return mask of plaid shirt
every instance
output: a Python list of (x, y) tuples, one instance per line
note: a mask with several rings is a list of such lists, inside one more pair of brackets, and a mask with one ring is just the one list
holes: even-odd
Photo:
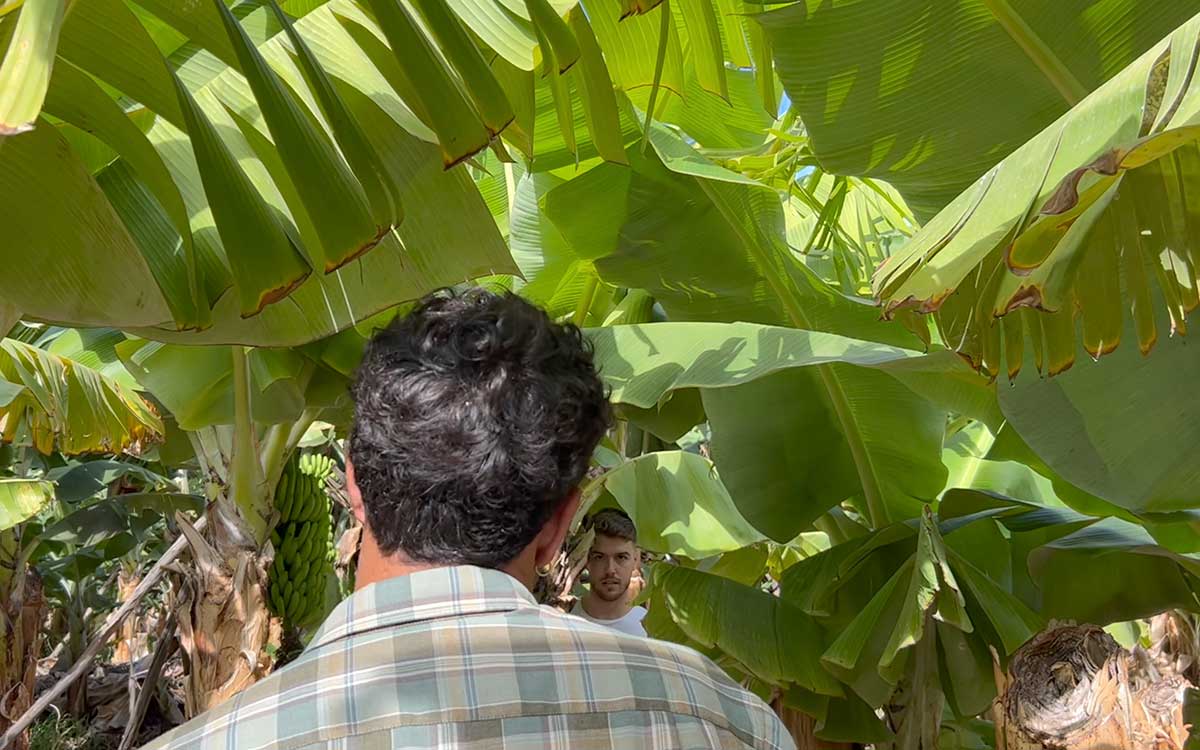
[(378, 583), (360, 590), (333, 611), (300, 658), (243, 693), (146, 746), (146, 750), (247, 750), (258, 748), (301, 750), (367, 750), (401, 748), (445, 748), (456, 750), (726, 749), (791, 750), (795, 745), (772, 711), (756, 696), (738, 686), (715, 664), (688, 647), (627, 635), (539, 605), (521, 583), (499, 571), (464, 566), (431, 570)]

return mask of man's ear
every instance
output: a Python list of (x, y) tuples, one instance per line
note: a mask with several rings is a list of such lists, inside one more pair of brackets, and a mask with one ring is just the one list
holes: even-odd
[(540, 567), (551, 564), (555, 561), (570, 530), (571, 523), (581, 502), (581, 494), (576, 487), (553, 513), (540, 535), (539, 545), (535, 552), (535, 564)]
[(356, 482), (354, 468), (352, 463), (348, 454), (346, 455), (346, 468), (345, 475), (347, 491), (350, 504), (350, 508), (353, 515), (361, 525), (366, 526), (365, 509), (363, 504), (361, 492)]

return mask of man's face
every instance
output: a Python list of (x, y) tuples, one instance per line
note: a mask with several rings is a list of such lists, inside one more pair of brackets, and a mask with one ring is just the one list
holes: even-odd
[(620, 538), (597, 534), (590, 550), (587, 567), (592, 592), (601, 599), (608, 602), (620, 600), (629, 588), (631, 578), (638, 564), (638, 555), (636, 547), (633, 542)]

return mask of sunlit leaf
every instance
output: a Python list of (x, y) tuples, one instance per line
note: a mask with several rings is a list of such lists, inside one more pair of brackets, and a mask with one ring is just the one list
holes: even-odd
[(0, 380), (20, 387), (21, 391), (0, 405), (0, 436), (5, 441), (30, 445), (46, 455), (54, 450), (69, 454), (106, 451), (118, 452), (136, 443), (150, 442), (162, 435), (163, 428), (160, 418), (136, 392), (106, 376), (70, 360), (12, 339), (0, 340)]
[(52, 483), (40, 480), (18, 479), (0, 479), (0, 531), (6, 530), (33, 517), (54, 498), (54, 488)]
[(18, 13), (15, 28), (0, 66), (0, 138), (20, 133), (33, 128), (43, 103), (51, 76), (59, 34), (68, 0), (26, 0)]
[(723, 552), (732, 551), (763, 540), (763, 536), (743, 518), (722, 484), (711, 462), (698, 455), (680, 451), (650, 453), (633, 459), (604, 475), (604, 484), (635, 523), (639, 531), (638, 546), (655, 552), (687, 556), (693, 559), (702, 559)]
[[(1136, 0), (1101, 0), (1081, 14), (1079, 7), (1061, 3), (996, 3), (974, 0), (943, 9), (912, 0), (845, 0), (838, 2), (799, 2), (756, 16), (769, 37), (780, 78), (812, 137), (813, 148), (825, 167), (838, 174), (881, 176), (897, 187), (922, 219), (932, 216), (974, 180), (1195, 13), (1195, 5), (1184, 0), (1147, 3)], [(1030, 56), (1031, 48), (1046, 52), (1040, 59)], [(1010, 32), (1023, 26), (1029, 36)]]

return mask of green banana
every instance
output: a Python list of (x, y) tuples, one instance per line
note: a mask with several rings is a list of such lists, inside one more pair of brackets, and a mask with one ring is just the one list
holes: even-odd
[[(305, 563), (312, 561), (313, 541), (311, 538), (305, 538), (299, 545), (297, 551), (297, 559)], [(311, 528), (311, 523), (308, 527)]]
[(291, 477), (285, 472), (281, 477), (276, 492), (276, 508), (280, 515), (280, 522), (284, 522), (290, 518), (290, 503), (291, 495), (288, 490), (291, 483)]
[(326, 577), (332, 573), (336, 550), (329, 498), (326, 494), (326, 480), (335, 465), (333, 459), (324, 455), (307, 453), (293, 456), (284, 467), (275, 494), (275, 505), (279, 517), (271, 536), (277, 554), (270, 570), (268, 598), (274, 613), (284, 619), (285, 624), (297, 626), (318, 621), (325, 599)]

